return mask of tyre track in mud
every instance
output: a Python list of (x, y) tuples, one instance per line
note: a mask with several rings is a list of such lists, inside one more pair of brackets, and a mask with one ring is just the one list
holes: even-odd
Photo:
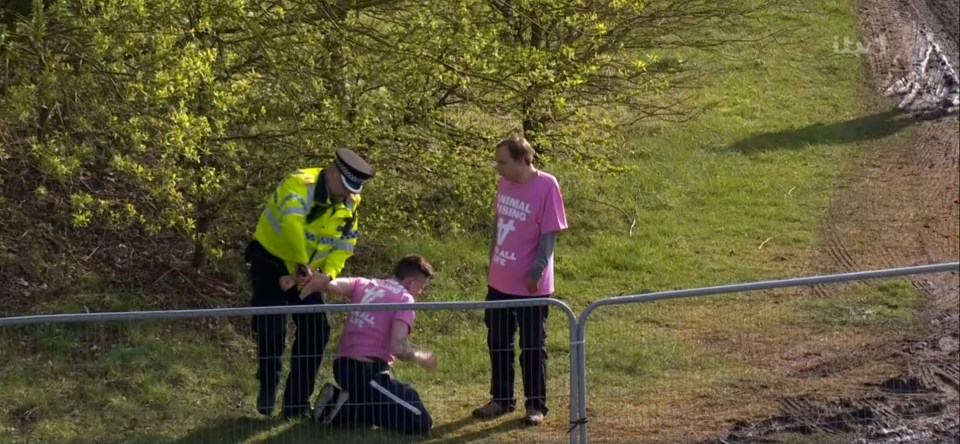
[[(889, 106), (900, 106), (904, 118), (913, 120), (915, 138), (901, 137), (878, 147), (866, 147), (846, 182), (837, 187), (822, 229), (822, 243), (811, 267), (818, 274), (958, 260), (960, 221), (960, 131), (955, 110), (934, 109), (929, 106), (944, 103), (937, 94), (946, 94), (960, 53), (960, 0), (860, 0), (862, 40), (881, 43), (880, 50), (864, 54), (876, 91), (891, 98)], [(778, 414), (764, 419), (737, 421), (721, 443), (778, 442), (769, 438), (780, 433), (822, 434), (851, 433), (859, 443), (956, 442), (960, 431), (960, 278), (956, 272), (905, 278), (925, 295), (920, 315), (925, 333), (918, 338), (832, 354), (790, 375), (797, 378), (853, 377), (866, 362), (889, 362), (900, 366), (901, 372), (859, 388), (863, 395), (836, 399), (814, 396), (781, 398)], [(858, 282), (840, 285), (818, 285), (810, 288), (816, 297), (829, 298), (864, 284)], [(907, 78), (915, 85), (916, 98), (890, 94), (890, 86)], [(922, 57), (938, 51), (938, 60), (927, 60)]]

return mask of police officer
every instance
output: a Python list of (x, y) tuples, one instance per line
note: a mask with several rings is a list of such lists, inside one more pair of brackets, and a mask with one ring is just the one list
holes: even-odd
[[(336, 149), (335, 160), (325, 168), (302, 169), (287, 175), (269, 198), (257, 224), (254, 235), (245, 252), (253, 287), (252, 305), (256, 307), (287, 305), (324, 304), (321, 293), (310, 294), (301, 299), (297, 286), (281, 285), (281, 277), (292, 276), (300, 286), (314, 278), (329, 282), (340, 273), (349, 257), (353, 254), (357, 238), (357, 211), (364, 182), (374, 176), (374, 168), (350, 148)], [(290, 368), (283, 396), (282, 417), (294, 418), (308, 413), (316, 377), (330, 333), (327, 317), (321, 313), (292, 315), (296, 329)], [(257, 402), (257, 412), (267, 416), (272, 415), (282, 368), (281, 358), (285, 349), (286, 319), (285, 315), (262, 315), (253, 317), (253, 329), (257, 337), (258, 377), (260, 386)]]

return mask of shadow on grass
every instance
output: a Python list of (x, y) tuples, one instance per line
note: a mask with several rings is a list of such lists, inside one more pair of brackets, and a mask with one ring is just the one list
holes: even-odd
[(490, 427), (463, 434), (456, 433), (460, 428), (479, 422), (469, 417), (457, 421), (436, 426), (428, 436), (410, 436), (400, 435), (393, 432), (362, 428), (321, 427), (309, 422), (301, 422), (287, 429), (283, 432), (264, 439), (252, 441), (261, 444), (321, 443), (344, 443), (355, 444), (364, 443), (381, 444), (426, 442), (435, 443), (463, 443), (493, 439), (499, 434), (519, 429), (523, 426), (521, 420), (493, 423)]
[(310, 421), (305, 420), (292, 425), (281, 432), (259, 440), (249, 441), (258, 444), (296, 444), (331, 443), (358, 444), (363, 443), (380, 444), (417, 442), (411, 439), (404, 439), (400, 436), (389, 433), (384, 433), (366, 428), (336, 427), (324, 427)]
[(916, 123), (918, 119), (908, 116), (898, 110), (894, 109), (841, 122), (826, 124), (817, 123), (803, 127), (753, 135), (732, 144), (726, 149), (747, 154), (756, 154), (774, 150), (803, 148), (812, 145), (835, 145), (875, 140), (884, 138), (894, 134)]
[(167, 441), (176, 444), (201, 444), (224, 443), (239, 443), (251, 438), (258, 434), (269, 431), (282, 425), (280, 421), (264, 418), (242, 417), (233, 417), (229, 418), (221, 418), (192, 431), (180, 439)]
[(196, 429), (181, 438), (173, 440), (160, 440), (148, 439), (135, 441), (156, 443), (163, 442), (175, 444), (214, 444), (239, 443), (243, 442), (253, 444), (301, 444), (334, 443), (357, 444), (363, 443), (380, 444), (428, 442), (433, 443), (462, 443), (482, 441), (496, 441), (498, 435), (521, 429), (526, 427), (520, 419), (497, 422), (490, 422), (488, 427), (464, 433), (457, 433), (461, 429), (468, 426), (483, 426), (487, 423), (469, 417), (436, 426), (428, 436), (419, 437), (398, 435), (392, 432), (364, 428), (332, 427), (323, 427), (306, 420), (292, 423), (274, 419), (247, 417), (220, 418)]
[(462, 434), (453, 434), (453, 432), (469, 424), (480, 423), (484, 423), (482, 421), (468, 417), (453, 423), (444, 424), (435, 428), (430, 436), (437, 437), (430, 442), (457, 443), (465, 443), (479, 441), (504, 441), (499, 439), (495, 439), (498, 435), (528, 427), (519, 419), (513, 419), (504, 421), (499, 423), (491, 422), (489, 427)]

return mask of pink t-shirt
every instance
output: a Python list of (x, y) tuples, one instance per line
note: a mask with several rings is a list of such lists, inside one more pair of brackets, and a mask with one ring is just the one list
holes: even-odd
[[(401, 311), (357, 311), (349, 313), (347, 322), (340, 337), (336, 355), (340, 357), (353, 358), (378, 358), (390, 363), (396, 358), (391, 354), (391, 331), (394, 321), (398, 320), (404, 323), (412, 330), (415, 314), (413, 310)], [(361, 304), (390, 303), (415, 303), (414, 297), (395, 279), (378, 279), (352, 278), (352, 290), (349, 296), (350, 303)]]
[(497, 216), (497, 237), (490, 263), (488, 281), (490, 286), (505, 294), (521, 296), (535, 296), (552, 294), (554, 290), (553, 267), (553, 256), (549, 258), (539, 285), (539, 292), (529, 293), (526, 283), (529, 272), (535, 261), (541, 234), (563, 230), (567, 228), (564, 204), (558, 183), (555, 177), (539, 170), (536, 176), (526, 183), (518, 183), (501, 177), (498, 184), (498, 190), (493, 210)]

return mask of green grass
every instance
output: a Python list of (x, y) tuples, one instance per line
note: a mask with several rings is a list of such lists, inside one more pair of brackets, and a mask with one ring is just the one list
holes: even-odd
[[(559, 167), (546, 168), (559, 177), (566, 199), (570, 230), (560, 236), (556, 256), (558, 289), (556, 295), (579, 311), (594, 300), (609, 296), (800, 275), (806, 273), (832, 189), (848, 160), (905, 127), (893, 114), (872, 112), (865, 104), (860, 60), (831, 53), (832, 35), (855, 36), (854, 2), (821, 0), (809, 6), (818, 12), (779, 17), (774, 25), (794, 26), (790, 47), (769, 46), (759, 54), (744, 45), (710, 60), (726, 71), (710, 78), (698, 100), (716, 105), (695, 122), (671, 125), (650, 123), (636, 130), (620, 162), (632, 169), (622, 174), (590, 175)], [(0, 336), (0, 440), (14, 442), (158, 442), (199, 443), (236, 442), (396, 442), (397, 436), (357, 431), (331, 433), (305, 424), (261, 420), (251, 415), (255, 393), (253, 347), (244, 322), (208, 321), (178, 321), (106, 326), (10, 328)], [(723, 296), (597, 310), (588, 329), (588, 375), (593, 437), (611, 439), (645, 436), (653, 440), (724, 433), (724, 420), (767, 405), (735, 387), (742, 379), (787, 384), (775, 367), (758, 366), (752, 348), (776, 347), (798, 336), (838, 330), (849, 336), (879, 334), (888, 329), (915, 328), (916, 291), (897, 280), (854, 287), (830, 301), (816, 300), (798, 293)], [(432, 441), (562, 442), (567, 438), (566, 397), (569, 379), (569, 331), (563, 314), (552, 311), (549, 329), (551, 414), (547, 426), (533, 431), (516, 426), (517, 416), (490, 422), (469, 421), (469, 411), (486, 400), (489, 374), (481, 312), (425, 312), (419, 315), (413, 342), (438, 352), (442, 368), (434, 375), (399, 364), (398, 376), (419, 386), (439, 428)], [(485, 296), (486, 233), (463, 239), (398, 238), (390, 240), (375, 262), (386, 273), (393, 260), (405, 253), (422, 253), (433, 262), (440, 274), (424, 296), (424, 300), (479, 300)], [(87, 303), (118, 310), (136, 308), (136, 297), (110, 293), (65, 299), (56, 311), (83, 311)], [(331, 379), (327, 360), (321, 379)]]
[(901, 279), (879, 281), (873, 284), (856, 286), (845, 290), (841, 297), (836, 299), (800, 301), (795, 305), (802, 321), (830, 328), (850, 328), (878, 333), (888, 332), (919, 333), (921, 326), (915, 314), (919, 308), (921, 293), (907, 282)]

